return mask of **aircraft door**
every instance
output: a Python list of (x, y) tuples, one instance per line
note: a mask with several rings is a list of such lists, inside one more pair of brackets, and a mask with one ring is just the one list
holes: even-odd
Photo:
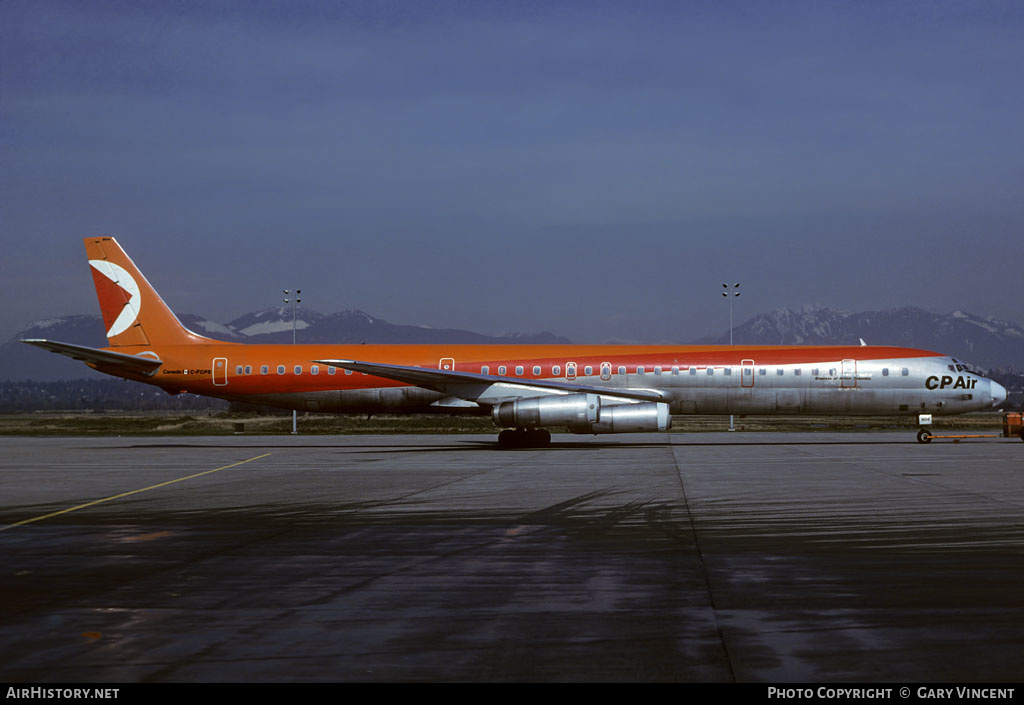
[(740, 372), (741, 376), (741, 387), (753, 387), (755, 378), (754, 369), (754, 361), (750, 359), (741, 361), (741, 368)]
[(214, 358), (212, 366), (212, 381), (215, 386), (223, 386), (227, 385), (227, 359), (222, 357), (220, 358)]
[(455, 363), (454, 358), (441, 358), (439, 362), (439, 369), (441, 370), (454, 371), (455, 367)]
[(576, 380), (577, 366), (575, 362), (566, 362), (566, 369), (565, 374), (567, 380)]
[(612, 367), (610, 362), (602, 362), (600, 366), (600, 380), (607, 381), (611, 380), (612, 371)]
[(841, 363), (841, 372), (840, 379), (842, 388), (852, 388), (857, 386), (856, 379), (856, 359), (844, 359)]

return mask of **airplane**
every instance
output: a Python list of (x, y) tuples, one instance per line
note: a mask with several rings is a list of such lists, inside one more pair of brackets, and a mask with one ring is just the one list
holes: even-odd
[(187, 393), (310, 412), (377, 413), (464, 412), (490, 415), (500, 431), (500, 447), (538, 447), (550, 444), (550, 428), (565, 428), (578, 435), (668, 431), (672, 414), (945, 415), (998, 407), (1006, 398), (1006, 389), (949, 355), (905, 347), (872, 346), (516, 345), (405, 344), (371, 345), (249, 344), (214, 340), (185, 328), (113, 237), (87, 237), (83, 239), (110, 347), (96, 348), (41, 339), (21, 341), (75, 359), (101, 372), (159, 387), (171, 394)]

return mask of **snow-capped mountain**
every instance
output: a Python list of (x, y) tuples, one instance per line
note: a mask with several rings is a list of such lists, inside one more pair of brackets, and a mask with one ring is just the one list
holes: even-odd
[[(783, 308), (759, 315), (734, 329), (734, 344), (780, 344), (799, 345), (858, 344), (861, 339), (870, 345), (893, 345), (921, 348), (950, 354), (982, 368), (993, 368), (1024, 365), (1024, 328), (1014, 323), (958, 311), (947, 314), (935, 314), (918, 308), (910, 307), (855, 313), (843, 312), (816, 305), (796, 309)], [(706, 343), (729, 343), (729, 333), (699, 341)]]
[(227, 326), (193, 314), (183, 314), (178, 317), (182, 324), (187, 328), (195, 333), (215, 339), (229, 341), (242, 341), (244, 337), (231, 328)]
[[(292, 343), (293, 313), (291, 306), (281, 306), (246, 314), (227, 323), (225, 327), (234, 332), (243, 339), (253, 342), (271, 342)], [(324, 318), (323, 314), (304, 307), (296, 307), (294, 326), (298, 339), (304, 342), (312, 342), (303, 336), (299, 338), (298, 333), (306, 330)]]
[(96, 347), (107, 346), (102, 319), (97, 315), (71, 315), (37, 321), (5, 343), (0, 349), (0, 371), (2, 378), (8, 380), (31, 379), (39, 381), (50, 381), (105, 376), (86, 367), (81, 363), (61, 355), (48, 353), (33, 347), (20, 343), (22, 339), (42, 338)]

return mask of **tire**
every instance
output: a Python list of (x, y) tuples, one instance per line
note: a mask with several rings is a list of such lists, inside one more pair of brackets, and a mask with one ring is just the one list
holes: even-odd
[(917, 443), (930, 443), (932, 439), (932, 435), (928, 430), (921, 429), (917, 435)]
[(530, 447), (545, 447), (550, 445), (551, 436), (549, 431), (545, 429), (530, 429), (527, 433), (527, 445)]
[(502, 448), (520, 448), (545, 447), (550, 444), (550, 432), (545, 429), (507, 429), (500, 432), (498, 438), (498, 445)]
[(498, 438), (498, 445), (502, 448), (512, 448), (519, 447), (519, 439), (515, 431), (507, 429), (500, 432)]

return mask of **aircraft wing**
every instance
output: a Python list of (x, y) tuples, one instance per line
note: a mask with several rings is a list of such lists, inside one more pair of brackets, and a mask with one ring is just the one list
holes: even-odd
[(114, 374), (119, 372), (152, 375), (164, 362), (156, 357), (144, 357), (108, 351), (90, 347), (39, 339), (24, 339), (20, 341), (55, 353), (59, 353)]
[(660, 390), (595, 386), (566, 381), (548, 380), (526, 380), (516, 377), (498, 376), (438, 369), (339, 359), (313, 361), (318, 363), (350, 370), (430, 389), (470, 401), (492, 404), (509, 400), (558, 394), (575, 393), (594, 393), (604, 397), (632, 401), (664, 401), (665, 396)]

